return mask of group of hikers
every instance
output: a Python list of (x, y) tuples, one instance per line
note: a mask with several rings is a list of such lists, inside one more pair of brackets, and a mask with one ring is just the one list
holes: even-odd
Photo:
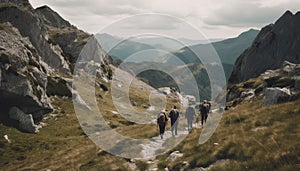
[[(157, 123), (159, 129), (159, 133), (162, 140), (169, 118), (171, 121), (171, 128), (172, 136), (178, 135), (177, 134), (177, 132), (180, 115), (179, 111), (175, 105), (172, 110), (170, 112), (168, 116), (166, 115), (167, 111), (165, 110), (163, 110), (158, 114)], [(189, 133), (192, 129), (192, 125), (196, 118), (196, 123), (198, 123), (197, 114), (194, 107), (193, 107), (191, 103), (188, 104), (190, 105), (186, 108), (185, 115), (186, 120), (187, 118), (188, 129)], [(201, 105), (200, 103), (199, 109), (201, 116), (201, 125), (202, 125), (207, 122), (206, 121), (211, 107), (211, 103), (206, 100), (205, 99)]]

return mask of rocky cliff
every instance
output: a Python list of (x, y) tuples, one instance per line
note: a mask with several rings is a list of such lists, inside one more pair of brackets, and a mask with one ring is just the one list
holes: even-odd
[[(90, 40), (91, 36), (73, 26), (67, 21), (60, 17), (57, 13), (46, 6), (34, 9), (27, 0), (0, 0), (0, 106), (1, 110), (0, 117), (0, 122), (5, 124), (14, 125), (27, 132), (37, 132), (36, 125), (42, 119), (44, 115), (52, 111), (50, 96), (64, 96), (71, 98), (73, 92), (71, 88), (73, 67), (84, 45)], [(103, 58), (100, 62), (102, 70), (108, 71), (112, 59), (99, 47)], [(104, 74), (100, 76), (108, 78), (108, 74)]]
[(257, 36), (251, 46), (247, 49), (240, 55), (235, 63), (235, 65), (229, 80), (229, 83), (239, 83), (258, 76), (267, 70), (272, 69), (278, 69), (282, 65), (285, 60), (294, 63), (300, 63), (300, 58), (299, 54), (300, 48), (300, 11), (293, 15), (289, 10), (274, 23), (276, 24), (271, 24), (263, 28)]

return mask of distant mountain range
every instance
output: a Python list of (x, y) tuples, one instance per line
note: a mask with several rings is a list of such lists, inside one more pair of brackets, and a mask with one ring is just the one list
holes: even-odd
[[(179, 50), (174, 52), (170, 55), (165, 58), (168, 58), (168, 63), (172, 63), (176, 65), (179, 65), (172, 59), (171, 55), (175, 55), (176, 56), (185, 63), (197, 63), (201, 62), (195, 54), (200, 54), (208, 59), (215, 54), (211, 54), (211, 51), (209, 51), (205, 50), (209, 48), (212, 46), (214, 47), (220, 58), (222, 63), (229, 64), (233, 65), (238, 56), (248, 47), (249, 47), (257, 35), (259, 31), (257, 30), (251, 29), (247, 31), (242, 33), (238, 36), (238, 37), (226, 39), (224, 40), (207, 44), (201, 44), (185, 47)], [(210, 61), (213, 62), (215, 61)]]
[[(100, 34), (96, 34), (95, 36), (101, 45), (104, 50), (108, 52), (113, 59), (117, 59), (124, 60), (130, 56), (143, 51), (156, 49), (168, 52), (177, 50), (182, 48), (186, 46), (191, 46), (196, 44), (205, 43), (216, 41), (220, 41), (222, 39), (200, 40), (194, 40), (185, 38), (173, 39), (168, 38), (164, 37), (135, 37), (127, 39), (119, 37), (104, 33)], [(163, 56), (167, 53), (159, 52), (158, 51), (155, 53), (151, 52), (151, 57), (158, 57)], [(151, 58), (148, 56), (141, 56), (141, 61), (147, 61), (147, 58)], [(135, 60), (130, 62), (136, 62)]]
[[(257, 30), (251, 29), (247, 31), (242, 33), (237, 37), (211, 43), (207, 43), (209, 41), (199, 40), (193, 40), (182, 38), (178, 40), (186, 43), (187, 44), (193, 44), (199, 42), (207, 42), (204, 44), (198, 44), (190, 46), (184, 47), (177, 41), (165, 38), (154, 37), (144, 38), (134, 38), (127, 40), (107, 34), (97, 34), (96, 37), (100, 43), (103, 49), (105, 50), (115, 59), (125, 60), (126, 58), (134, 54), (137, 54), (130, 60), (127, 59), (127, 62), (138, 62), (149, 61), (150, 58), (156, 58), (151, 61), (157, 61), (160, 63), (165, 63), (169, 65), (174, 65), (178, 66), (183, 64), (178, 63), (170, 56), (175, 55), (186, 64), (195, 63), (201, 63), (197, 56), (192, 52), (194, 51), (200, 53), (204, 56), (209, 59), (210, 56), (216, 54), (211, 54), (211, 51), (208, 52), (206, 49), (213, 47), (218, 54), (224, 67), (226, 78), (228, 78), (232, 70), (234, 62), (241, 53), (248, 47), (249, 47), (257, 35), (259, 31)], [(181, 49), (168, 53), (168, 49), (169, 50), (177, 47), (181, 47)], [(167, 52), (163, 53), (154, 50), (158, 48), (159, 49), (163, 49)], [(140, 56), (138, 53), (148, 50), (152, 53), (144, 53)], [(216, 61), (210, 61), (212, 63)]]
[[(136, 42), (131, 40), (132, 39), (125, 39), (117, 37), (107, 34), (96, 34), (95, 36), (98, 41), (102, 47), (112, 58), (116, 60), (120, 60), (124, 61), (125, 59), (138, 52), (141, 52), (147, 50), (155, 49), (155, 47), (145, 44)], [(160, 56), (160, 54), (158, 53), (151, 53), (155, 56)], [(130, 60), (129, 61), (133, 62), (137, 60), (135, 58), (134, 61)], [(148, 57), (146, 57), (142, 59), (146, 59)]]

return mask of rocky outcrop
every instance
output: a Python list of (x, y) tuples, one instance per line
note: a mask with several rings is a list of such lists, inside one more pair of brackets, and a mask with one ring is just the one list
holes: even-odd
[(32, 10), (33, 12), (34, 9), (31, 5), (28, 0), (0, 0), (0, 3), (10, 4), (17, 5), (21, 7), (25, 8), (29, 10)]
[(68, 73), (70, 71), (68, 63), (57, 49), (47, 42), (45, 35), (46, 35), (46, 29), (43, 23), (36, 13), (32, 11), (22, 7), (15, 4), (7, 3), (1, 3), (0, 18), (0, 23), (8, 22), (18, 29), (23, 37), (28, 37), (30, 41), (35, 48), (37, 54), (43, 58), (43, 61), (53, 68), (62, 72)]
[[(0, 118), (0, 122), (6, 124), (19, 127), (22, 130), (28, 132), (37, 132), (34, 128), (43, 118), (45, 114), (50, 113), (53, 109), (50, 99), (51, 96), (57, 96), (71, 99), (72, 97), (76, 102), (88, 107), (85, 103), (72, 87), (72, 70), (82, 49), (90, 39), (94, 44), (93, 48), (100, 52), (99, 61), (88, 61), (92, 64), (86, 67), (98, 67), (98, 76), (108, 81), (112, 73), (109, 66), (112, 62), (111, 58), (102, 50), (98, 43), (92, 40), (90, 35), (78, 29), (62, 18), (55, 12), (46, 6), (34, 10), (27, 0), (0, 0), (0, 105), (1, 111)], [(10, 117), (10, 111), (16, 111), (27, 121)], [(95, 51), (89, 52), (94, 53)]]
[(284, 61), (280, 69), (274, 70), (268, 70), (260, 75), (259, 77), (251, 79), (245, 82), (233, 85), (230, 86), (227, 95), (227, 102), (234, 106), (244, 101), (251, 100), (261, 95), (265, 97), (261, 105), (266, 106), (281, 103), (300, 98), (300, 91), (299, 87), (300, 79), (300, 64), (294, 64), (287, 61)]
[(276, 88), (266, 88), (265, 93), (264, 91), (265, 96), (262, 104), (265, 106), (272, 105), (289, 101), (291, 97), (291, 93), (289, 89), (285, 88), (280, 89), (282, 88), (274, 87)]
[(158, 89), (158, 92), (163, 94), (167, 96), (169, 98), (178, 98), (179, 93), (178, 92), (175, 88), (171, 87), (162, 87)]
[(15, 120), (18, 121), (19, 125), (19, 129), (20, 129), (27, 132), (32, 133), (37, 133), (38, 131), (38, 126), (34, 123), (33, 118), (31, 114), (26, 114), (18, 108), (16, 107), (12, 107), (9, 112), (9, 116), (10, 118)]
[[(1, 46), (0, 54), (1, 58), (0, 59), (0, 106), (3, 113), (7, 113), (11, 107), (18, 106), (23, 112), (32, 114), (34, 120), (37, 122), (41, 119), (44, 114), (50, 112), (52, 109), (48, 96), (46, 95), (47, 75), (49, 71), (49, 66), (43, 62), (41, 57), (36, 52), (36, 50), (27, 38), (23, 38), (20, 34), (17, 29), (8, 24), (0, 24), (6, 29), (0, 30), (0, 48)], [(3, 119), (8, 117), (2, 116)]]
[(239, 57), (236, 62), (228, 83), (236, 83), (243, 82), (251, 78), (257, 77), (261, 74), (267, 70), (272, 70), (280, 68), (282, 64), (285, 60), (289, 61), (293, 63), (300, 63), (300, 58), (299, 54), (300, 48), (300, 37), (295, 35), (300, 35), (300, 11), (294, 15), (289, 11), (288, 11), (274, 23), (276, 24), (271, 24), (263, 28), (258, 35), (250, 47), (243, 52)]
[(53, 27), (62, 29), (66, 27), (72, 27), (72, 26), (69, 22), (65, 20), (57, 13), (47, 6), (43, 6), (41, 7), (40, 7), (35, 10), (39, 17), (39, 18), (43, 20), (46, 25), (51, 26)]

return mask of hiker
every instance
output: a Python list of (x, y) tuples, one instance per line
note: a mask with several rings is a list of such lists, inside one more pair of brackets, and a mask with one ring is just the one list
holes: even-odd
[(167, 120), (166, 112), (167, 111), (163, 110), (158, 114), (157, 123), (159, 129), (159, 133), (162, 140), (163, 139), (163, 135), (165, 131), (166, 124), (168, 119)]
[(177, 135), (177, 131), (179, 119), (179, 111), (178, 111), (176, 106), (175, 105), (171, 111), (170, 110), (169, 116), (171, 120), (171, 126), (172, 136), (174, 136), (174, 132), (175, 130), (175, 135)]
[(200, 106), (201, 120), (201, 124), (203, 127), (204, 122), (205, 124), (208, 116), (209, 110), (209, 105), (207, 101), (208, 100), (204, 100), (202, 104)]
[(186, 110), (185, 116), (187, 120), (188, 126), (188, 131), (189, 133), (192, 129), (192, 124), (195, 118), (196, 118), (196, 114), (195, 109), (191, 106), (190, 102), (189, 105), (187, 109)]

